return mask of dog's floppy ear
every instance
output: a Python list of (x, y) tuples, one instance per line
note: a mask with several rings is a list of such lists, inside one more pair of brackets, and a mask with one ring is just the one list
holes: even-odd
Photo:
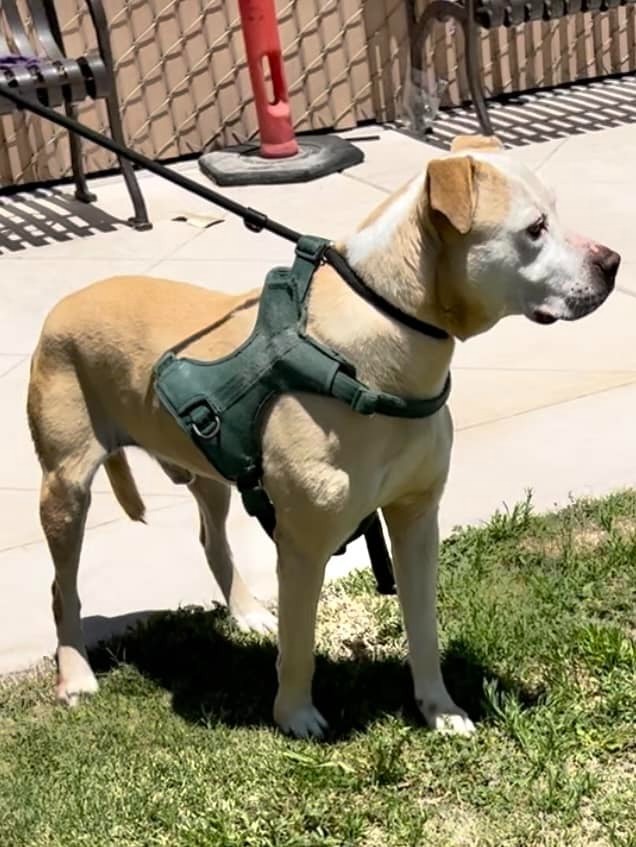
[(451, 152), (458, 152), (470, 150), (476, 150), (496, 151), (505, 149), (502, 143), (496, 136), (469, 135), (471, 136), (457, 136), (453, 141), (450, 148)]
[(475, 211), (476, 199), (474, 180), (474, 160), (467, 156), (433, 160), (428, 164), (426, 182), (426, 192), (430, 211), (440, 213), (461, 234), (467, 234), (471, 230)]

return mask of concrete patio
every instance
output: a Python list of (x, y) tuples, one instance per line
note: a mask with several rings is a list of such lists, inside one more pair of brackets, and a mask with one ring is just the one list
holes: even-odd
[[(623, 253), (617, 291), (597, 313), (578, 323), (541, 327), (522, 319), (508, 319), (488, 334), (457, 347), (451, 405), (458, 429), (451, 473), (442, 510), (442, 530), (487, 519), (496, 508), (519, 501), (531, 487), (537, 509), (566, 503), (570, 496), (603, 494), (636, 481), (636, 440), (631, 419), (636, 415), (636, 237), (636, 162), (632, 154), (636, 138), (636, 126), (630, 126), (520, 148), (504, 154), (525, 160), (556, 188), (562, 220)], [(14, 251), (0, 247), (0, 385), (3, 411), (0, 433), (0, 673), (25, 668), (52, 652), (55, 643), (50, 608), (51, 563), (38, 521), (39, 473), (24, 414), (30, 355), (46, 312), (60, 297), (102, 276), (133, 272), (169, 277), (230, 290), (241, 290), (259, 284), (272, 264), (291, 260), (291, 246), (273, 236), (249, 234), (238, 220), (229, 217), (206, 229), (173, 219), (184, 214), (217, 215), (218, 210), (156, 178), (142, 173), (140, 181), (155, 227), (141, 234), (111, 221), (109, 231)], [(91, 641), (120, 627), (142, 611), (208, 603), (220, 598), (197, 540), (198, 519), (189, 493), (174, 488), (146, 456), (132, 454), (132, 464), (148, 508), (148, 527), (130, 524), (116, 503), (102, 474), (95, 484), (79, 579), (87, 634)], [(440, 151), (392, 131), (378, 130), (379, 140), (363, 142), (367, 161), (347, 172), (304, 185), (235, 189), (227, 194), (299, 229), (334, 237), (344, 232)], [(235, 502), (230, 530), (239, 566), (259, 595), (270, 599), (275, 593), (273, 545)], [(129, 215), (128, 197), (119, 177), (93, 182), (100, 210), (119, 220)], [(366, 562), (365, 546), (358, 542), (330, 565), (330, 576)], [(195, 163), (178, 167), (203, 182)], [(367, 128), (350, 135), (369, 136)]]

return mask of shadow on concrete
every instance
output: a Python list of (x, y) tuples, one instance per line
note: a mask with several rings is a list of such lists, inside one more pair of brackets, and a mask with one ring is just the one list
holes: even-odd
[(137, 626), (142, 624), (154, 615), (163, 614), (168, 614), (168, 612), (159, 612), (151, 610), (143, 610), (115, 616), (106, 616), (98, 615), (83, 617), (82, 624), (85, 642), (90, 647), (96, 647), (103, 642), (107, 642), (111, 639), (121, 636)]
[[(516, 94), (505, 94), (487, 101), (488, 111), (495, 135), (509, 148), (567, 138), (577, 135), (591, 133), (636, 123), (636, 77), (630, 74), (568, 84), (548, 89), (543, 89)], [(469, 105), (440, 110), (429, 133), (419, 137), (402, 126), (394, 126), (398, 131), (445, 150), (449, 149), (454, 137), (482, 132), (474, 110)]]
[(126, 224), (96, 206), (78, 201), (72, 196), (58, 190), (39, 188), (32, 191), (27, 191), (0, 198), (0, 255), (15, 254), (27, 248), (45, 246), (52, 243), (62, 243), (101, 233), (112, 232)]

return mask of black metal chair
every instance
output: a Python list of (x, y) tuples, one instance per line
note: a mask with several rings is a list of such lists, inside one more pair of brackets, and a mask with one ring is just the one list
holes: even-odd
[[(15, 0), (0, 0), (0, 8), (5, 26), (0, 20), (0, 79), (2, 83), (14, 87), (25, 97), (36, 98), (42, 103), (51, 107), (64, 106), (67, 116), (77, 118), (75, 105), (88, 97), (105, 100), (111, 133), (114, 140), (125, 146), (118, 100), (107, 20), (101, 0), (85, 0), (96, 32), (97, 49), (77, 58), (70, 58), (66, 55), (58, 19), (53, 0), (27, 0), (28, 11), (32, 24), (30, 37)], [(145, 204), (131, 163), (120, 157), (118, 161), (134, 207), (134, 216), (128, 220), (135, 229), (146, 230), (151, 228)], [(70, 132), (69, 137), (72, 169), (76, 188), (75, 195), (78, 200), (89, 203), (97, 199), (89, 190), (82, 166), (80, 137)], [(8, 99), (0, 97), (0, 115), (12, 113), (16, 108)]]
[(551, 21), (582, 12), (598, 13), (636, 3), (636, 0), (458, 0), (432, 0), (418, 19), (416, 11), (416, 0), (406, 0), (410, 34), (411, 66), (421, 79), (424, 44), (435, 21), (443, 22), (453, 18), (460, 24), (464, 37), (466, 73), (473, 103), (483, 132), (488, 135), (493, 134), (484, 94), (480, 57), (480, 28), (487, 30), (501, 26), (510, 27), (534, 21)]

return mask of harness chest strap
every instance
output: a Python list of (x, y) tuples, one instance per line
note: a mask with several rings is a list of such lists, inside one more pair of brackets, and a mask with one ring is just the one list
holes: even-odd
[[(275, 268), (268, 273), (260, 300), (257, 318), (252, 334), (242, 345), (226, 357), (210, 362), (178, 357), (171, 349), (155, 365), (155, 389), (159, 399), (222, 476), (237, 484), (247, 511), (258, 518), (270, 536), (275, 528), (275, 511), (262, 485), (262, 459), (261, 442), (262, 416), (270, 400), (283, 394), (308, 392), (337, 399), (362, 415), (378, 414), (409, 418), (424, 418), (434, 414), (446, 404), (451, 385), (449, 374), (441, 394), (432, 398), (407, 398), (373, 390), (357, 379), (354, 366), (338, 353), (306, 335), (306, 302), (311, 280), (328, 246), (328, 241), (304, 235), (298, 243), (293, 268)], [(358, 530), (354, 537), (363, 532), (371, 517)]]

